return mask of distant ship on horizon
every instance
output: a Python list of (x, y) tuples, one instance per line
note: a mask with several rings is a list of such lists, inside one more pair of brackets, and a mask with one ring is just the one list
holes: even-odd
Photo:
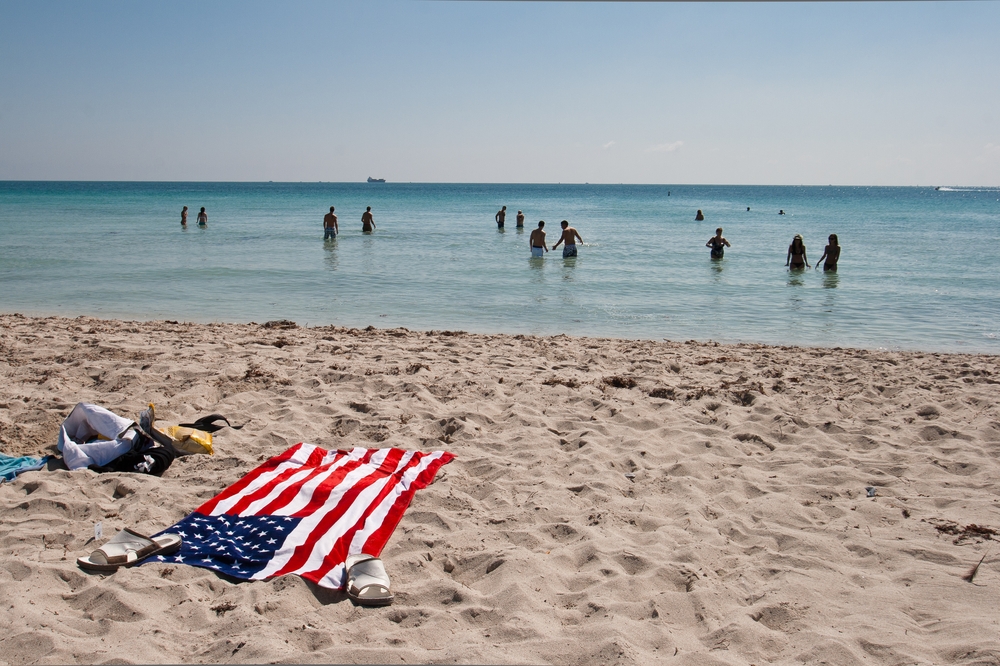
[(369, 183), (384, 183), (387, 181), (383, 178), (376, 179), (369, 176), (367, 179), (368, 184)]

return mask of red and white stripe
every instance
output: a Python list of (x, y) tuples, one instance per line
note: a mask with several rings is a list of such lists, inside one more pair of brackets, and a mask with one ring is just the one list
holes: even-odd
[(344, 581), (344, 561), (348, 555), (361, 552), (378, 556), (401, 519), (415, 492), (431, 483), (440, 467), (453, 459), (453, 454), (442, 451), (427, 453), (392, 448), (327, 451), (306, 443), (300, 443), (266, 462), (196, 510), (205, 515), (263, 516), (292, 516), (302, 519), (290, 534), (275, 534), (284, 540), (269, 564), (252, 577), (258, 579), (290, 574), (297, 574), (324, 587), (341, 588)]

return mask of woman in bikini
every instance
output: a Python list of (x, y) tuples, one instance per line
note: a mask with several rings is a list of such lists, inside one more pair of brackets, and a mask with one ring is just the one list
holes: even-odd
[(806, 253), (806, 249), (801, 235), (796, 234), (788, 250), (786, 258), (786, 266), (793, 270), (800, 270), (806, 267), (810, 267), (807, 260)]
[(836, 272), (841, 248), (838, 242), (838, 238), (836, 234), (829, 235), (829, 244), (825, 247), (823, 256), (818, 260), (816, 268), (819, 269), (819, 262), (826, 260), (823, 266), (824, 272)]

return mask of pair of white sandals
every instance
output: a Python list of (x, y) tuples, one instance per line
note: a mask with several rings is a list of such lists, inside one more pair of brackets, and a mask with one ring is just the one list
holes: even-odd
[[(182, 540), (179, 535), (167, 534), (155, 537), (147, 537), (128, 528), (124, 528), (104, 545), (87, 556), (78, 558), (77, 563), (82, 569), (98, 572), (112, 572), (123, 566), (134, 565), (153, 555), (163, 555), (175, 552), (182, 546)], [(345, 563), (347, 579), (345, 587), (348, 595), (356, 604), (367, 606), (383, 606), (391, 604), (394, 599), (389, 578), (382, 562), (379, 558), (363, 553), (347, 556)]]
[(168, 534), (150, 538), (126, 527), (104, 545), (87, 556), (78, 558), (76, 563), (85, 570), (99, 572), (112, 572), (123, 566), (134, 565), (151, 556), (170, 554), (177, 551), (183, 545), (180, 535)]

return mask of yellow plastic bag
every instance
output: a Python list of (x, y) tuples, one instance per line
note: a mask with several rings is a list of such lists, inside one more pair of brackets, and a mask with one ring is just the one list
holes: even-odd
[(171, 445), (176, 449), (191, 454), (206, 454), (213, 455), (212, 434), (192, 428), (172, 425), (170, 426), (153, 426), (156, 431), (170, 439)]

